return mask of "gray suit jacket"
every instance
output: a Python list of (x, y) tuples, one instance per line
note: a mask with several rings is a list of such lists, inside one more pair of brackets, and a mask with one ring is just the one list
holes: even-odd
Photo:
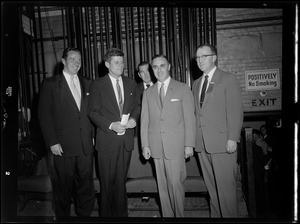
[(236, 76), (217, 69), (213, 75), (212, 79), (208, 87), (202, 107), (201, 109), (199, 103), (200, 101), (199, 96), (201, 77), (194, 82), (193, 91), (195, 102), (195, 107), (197, 126), (197, 133), (196, 146), (195, 150), (199, 152), (204, 149), (203, 140), (204, 140), (206, 149), (208, 153), (226, 153), (226, 144), (228, 139), (233, 140), (238, 142), (240, 138), (240, 135), (243, 122), (243, 118), (242, 97), (240, 87)]
[(162, 158), (164, 154), (167, 159), (184, 158), (184, 147), (186, 146), (195, 147), (195, 127), (194, 102), (192, 93), (189, 87), (185, 84), (172, 79), (171, 78), (166, 95), (164, 99), (163, 108), (161, 108), (158, 92), (158, 83), (157, 83), (144, 91), (142, 103), (141, 126), (141, 135), (142, 147), (150, 146), (151, 153), (153, 158)]

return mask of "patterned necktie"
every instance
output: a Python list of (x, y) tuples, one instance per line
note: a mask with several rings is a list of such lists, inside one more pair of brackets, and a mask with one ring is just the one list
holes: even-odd
[(163, 102), (165, 94), (164, 89), (164, 83), (162, 83), (160, 89), (160, 98), (161, 106), (163, 106)]
[(72, 93), (77, 105), (78, 109), (80, 110), (81, 99), (79, 91), (75, 84), (74, 75), (69, 76), (71, 77), (71, 80), (70, 85)]
[(116, 82), (116, 86), (118, 94), (118, 101), (120, 112), (121, 117), (122, 115), (123, 107), (123, 103), (121, 89), (119, 83), (119, 79), (117, 79)]
[(206, 88), (207, 88), (208, 79), (208, 75), (205, 75), (205, 80), (203, 84), (201, 93), (200, 98), (200, 106), (201, 108), (205, 97)]

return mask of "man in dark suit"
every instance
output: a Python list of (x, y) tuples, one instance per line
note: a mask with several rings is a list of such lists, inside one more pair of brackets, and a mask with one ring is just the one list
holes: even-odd
[(242, 99), (241, 90), (236, 76), (222, 71), (216, 67), (217, 55), (216, 47), (206, 44), (197, 48), (196, 55), (197, 66), (204, 72), (203, 76), (196, 80), (193, 85), (193, 92), (195, 101), (196, 123), (196, 146), (195, 150), (199, 158), (204, 178), (210, 197), (211, 217), (234, 218), (238, 217), (238, 203), (236, 177), (237, 173), (237, 143), (239, 142), (243, 119)]
[(93, 154), (94, 150), (93, 141), (93, 127), (87, 115), (87, 109), (89, 94), (89, 89), (91, 81), (79, 75), (78, 72), (81, 67), (81, 52), (76, 48), (68, 48), (63, 51), (62, 62), (64, 67), (61, 73), (52, 77), (44, 79), (41, 88), (38, 109), (38, 116), (42, 132), (46, 145), (51, 150), (50, 157), (50, 169), (49, 171), (52, 183), (53, 193), (54, 211), (57, 218), (70, 216), (70, 209), (72, 196), (75, 195), (74, 199), (75, 211), (78, 216), (90, 216), (95, 204), (95, 195), (93, 179)]
[(171, 78), (171, 66), (167, 58), (163, 55), (155, 55), (152, 60), (152, 67), (158, 82), (154, 85), (146, 90), (143, 95), (141, 121), (141, 138), (143, 150), (143, 157), (147, 160), (151, 157), (154, 159), (158, 188), (162, 212), (163, 217), (184, 217), (184, 201), (185, 195), (184, 182), (186, 178), (186, 168), (185, 159), (193, 155), (193, 148), (195, 145), (195, 126), (194, 101), (192, 93), (189, 87), (184, 83), (179, 82)]
[[(98, 166), (100, 177), (101, 217), (128, 217), (126, 183), (128, 170), (132, 151), (134, 148), (134, 129), (139, 118), (141, 108), (139, 102), (136, 92), (136, 83), (133, 79), (123, 76), (124, 62), (124, 53), (119, 49), (113, 48), (108, 50), (104, 57), (105, 66), (108, 68), (108, 74), (101, 78), (94, 80), (91, 86), (90, 92), (89, 109), (89, 116), (97, 128), (96, 141), (96, 148), (98, 156)], [(129, 115), (128, 122), (121, 122), (124, 115)]]
[(141, 97), (141, 101), (142, 99), (142, 95), (145, 89), (149, 88), (151, 86), (156, 83), (157, 80), (153, 73), (152, 67), (151, 66), (148, 62), (144, 61), (139, 64), (137, 69), (137, 73), (139, 77), (142, 81), (137, 84), (138, 92), (138, 93)]

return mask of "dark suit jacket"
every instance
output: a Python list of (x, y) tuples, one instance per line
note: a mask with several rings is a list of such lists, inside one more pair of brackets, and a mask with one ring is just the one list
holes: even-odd
[[(120, 145), (124, 143), (127, 151), (132, 151), (134, 148), (134, 133), (135, 129), (127, 129), (124, 135), (118, 135), (113, 131), (108, 128), (112, 122), (121, 121), (119, 110), (112, 83), (108, 75), (104, 76), (104, 77), (94, 80), (91, 86), (89, 104), (88, 108), (89, 112), (89, 116), (97, 128), (96, 141), (96, 150), (101, 151), (114, 151), (118, 149)], [(130, 117), (134, 118), (138, 122), (139, 117), (141, 108), (136, 91), (136, 83), (133, 79), (126, 77), (122, 76), (123, 81), (124, 93), (124, 99), (123, 114), (127, 114), (130, 113)]]
[(60, 143), (62, 147), (64, 157), (68, 157), (92, 153), (94, 148), (93, 147), (92, 139), (93, 135), (93, 127), (87, 115), (87, 109), (89, 94), (88, 90), (92, 81), (78, 75), (81, 87), (81, 110), (79, 111), (67, 82), (63, 74), (62, 73), (43, 80), (40, 93), (38, 111), (38, 116), (41, 128), (45, 141), (47, 147)]
[(140, 102), (142, 102), (142, 98), (144, 90), (144, 86), (143, 82), (141, 82), (137, 84), (137, 95), (139, 96)]

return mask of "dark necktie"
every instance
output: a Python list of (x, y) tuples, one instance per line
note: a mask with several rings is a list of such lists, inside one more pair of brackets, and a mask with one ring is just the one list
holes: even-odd
[(150, 84), (146, 84), (146, 88), (149, 88), (150, 86)]
[(164, 92), (164, 83), (162, 83), (160, 89), (160, 96), (161, 106), (163, 106), (163, 101), (165, 93)]
[(200, 106), (201, 108), (205, 97), (206, 88), (207, 88), (208, 79), (208, 75), (205, 75), (205, 80), (203, 84), (201, 93), (200, 98)]
[(116, 84), (118, 95), (118, 101), (120, 112), (120, 114), (122, 117), (123, 103), (121, 89), (119, 83), (119, 79), (116, 80)]

